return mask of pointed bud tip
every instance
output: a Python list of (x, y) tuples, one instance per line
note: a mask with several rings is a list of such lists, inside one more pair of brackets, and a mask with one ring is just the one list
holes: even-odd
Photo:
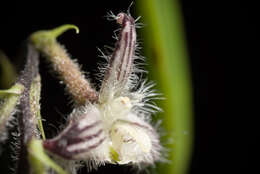
[(123, 18), (124, 20), (125, 14), (123, 13), (119, 13), (116, 18), (116, 20), (118, 24), (122, 24), (123, 22)]
[(79, 29), (76, 25), (70, 24), (66, 24), (62, 25), (49, 31), (50, 32), (51, 32), (53, 37), (55, 37), (55, 38), (59, 36), (68, 30), (73, 29), (76, 31), (76, 35), (77, 34), (79, 33)]
[(41, 49), (47, 45), (53, 42), (55, 42), (56, 38), (58, 37), (62, 34), (68, 30), (73, 29), (77, 32), (75, 33), (78, 34), (79, 32), (79, 28), (77, 26), (70, 24), (65, 24), (50, 30), (43, 30), (37, 31), (31, 34), (30, 39), (32, 42), (36, 47), (36, 48)]

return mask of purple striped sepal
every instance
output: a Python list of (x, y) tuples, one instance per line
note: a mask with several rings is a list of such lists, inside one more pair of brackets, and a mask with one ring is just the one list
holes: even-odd
[[(107, 140), (106, 134), (104, 131), (103, 121), (101, 120), (100, 113), (95, 107), (91, 107), (88, 111), (78, 111), (74, 112), (71, 117), (75, 120), (71, 120), (66, 128), (56, 137), (52, 139), (46, 140), (43, 144), (45, 149), (46, 149), (52, 153), (65, 159), (73, 160), (82, 159), (92, 158), (94, 159), (102, 157), (95, 155), (95, 151), (99, 146), (99, 148), (103, 146), (108, 147), (107, 143), (106, 138)], [(107, 154), (109, 153), (107, 148), (107, 152), (103, 154), (102, 159), (105, 160), (109, 158)]]

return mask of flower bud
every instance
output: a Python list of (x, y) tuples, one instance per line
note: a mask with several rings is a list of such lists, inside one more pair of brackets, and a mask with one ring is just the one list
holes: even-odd
[(106, 100), (112, 95), (121, 95), (119, 94), (123, 92), (123, 90), (127, 88), (127, 83), (132, 72), (133, 68), (133, 62), (135, 51), (136, 43), (136, 39), (135, 20), (130, 16), (124, 13), (119, 13), (116, 18), (117, 22), (122, 25), (122, 28), (119, 35), (119, 38), (115, 45), (114, 51), (110, 58), (109, 63), (101, 88), (100, 96), (101, 98), (101, 102)]

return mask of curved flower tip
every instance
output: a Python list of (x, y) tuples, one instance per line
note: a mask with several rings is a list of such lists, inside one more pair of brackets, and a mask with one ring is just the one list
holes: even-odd
[(72, 29), (76, 29), (75, 30), (78, 35), (79, 31), (79, 28), (77, 26), (70, 24), (65, 24), (50, 30), (42, 30), (35, 32), (29, 37), (30, 39), (36, 47), (37, 49), (41, 49), (48, 44), (55, 42), (56, 38), (60, 36), (62, 34), (68, 30)]
[(75, 29), (77, 35), (79, 32), (79, 28), (76, 26), (72, 24), (65, 24), (63, 25), (62, 25), (49, 31), (54, 38), (56, 38), (62, 34), (66, 31), (71, 29)]

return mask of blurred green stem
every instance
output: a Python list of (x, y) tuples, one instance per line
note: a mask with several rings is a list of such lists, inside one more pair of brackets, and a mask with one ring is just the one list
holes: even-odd
[(4, 53), (4, 52), (0, 50), (0, 66), (1, 70), (0, 75), (0, 87), (4, 88), (5, 89), (10, 88), (13, 83), (16, 79), (17, 75), (15, 69)]
[(22, 84), (18, 83), (17, 83), (10, 88), (11, 89), (5, 90), (0, 90), (0, 95), (1, 99), (3, 96), (3, 102), (0, 106), (0, 141), (5, 139), (6, 138), (4, 134), (8, 131), (7, 130), (6, 128), (10, 119), (10, 118), (15, 111), (15, 108), (19, 100), (20, 96), (24, 90), (24, 86)]
[(143, 21), (146, 25), (144, 35), (144, 46), (148, 61), (151, 66), (149, 67), (153, 79), (155, 79), (161, 91), (167, 99), (158, 104), (166, 111), (160, 116), (163, 120), (163, 126), (167, 135), (162, 141), (167, 141), (172, 140), (174, 141), (166, 145), (169, 150), (169, 156), (167, 159), (171, 160), (170, 164), (159, 164), (158, 169), (159, 173), (163, 173), (182, 174), (186, 173), (189, 165), (192, 141), (192, 117), (191, 86), (187, 52), (185, 45), (184, 33), (179, 4), (178, 5), (177, 0), (144, 0), (138, 1), (138, 5), (140, 14), (143, 18)]
[(45, 174), (46, 172), (46, 168), (51, 168), (59, 174), (67, 174), (67, 172), (65, 171), (58, 165), (46, 154), (42, 145), (42, 142), (43, 141), (32, 138), (34, 139), (31, 139), (28, 145), (29, 161), (35, 174)]

